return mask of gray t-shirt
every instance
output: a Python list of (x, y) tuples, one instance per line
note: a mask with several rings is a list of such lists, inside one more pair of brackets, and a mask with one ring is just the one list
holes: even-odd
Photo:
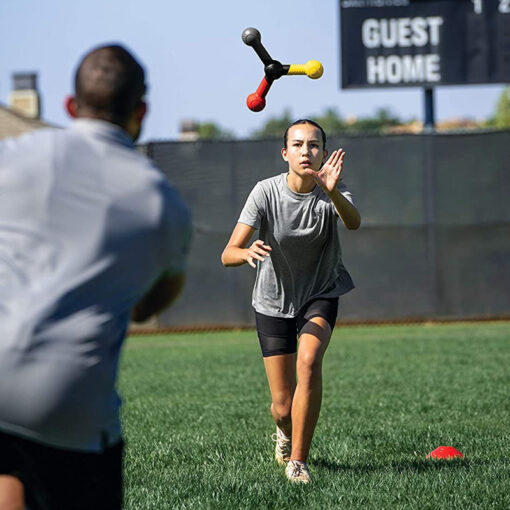
[[(272, 247), (271, 255), (262, 262), (258, 262), (257, 274), (253, 293), (252, 304), (256, 311), (269, 316), (289, 318), (295, 317), (303, 306), (310, 300), (317, 297), (332, 298), (346, 293), (353, 289), (354, 285), (342, 262), (340, 242), (337, 227), (339, 218), (334, 205), (322, 189), (318, 185), (309, 193), (302, 194), (292, 191), (287, 184), (287, 172), (274, 177), (258, 182), (250, 194), (242, 211), (238, 221), (259, 230), (259, 238)], [(352, 204), (351, 194), (341, 180), (337, 188)]]
[(96, 452), (120, 439), (119, 400), (115, 387), (120, 351), (132, 308), (162, 274), (184, 273), (191, 228), (190, 212), (177, 192), (151, 162), (136, 151), (131, 140), (120, 128), (100, 120), (78, 119), (68, 129), (36, 131), (20, 138), (0, 142), (0, 430), (56, 447)]

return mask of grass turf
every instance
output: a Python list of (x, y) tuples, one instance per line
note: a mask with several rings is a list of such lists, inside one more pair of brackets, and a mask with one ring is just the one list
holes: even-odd
[[(275, 429), (269, 414), (269, 394), (255, 332), (229, 332), (137, 337), (128, 339), (121, 366), (120, 389), (124, 399), (123, 419), (126, 442), (125, 509), (298, 509), (362, 508), (371, 509), (510, 508), (510, 324), (504, 323), (450, 324), (337, 328), (325, 357), (323, 405), (309, 460), (313, 483), (305, 487), (288, 484), (282, 470), (273, 460), (273, 444), (269, 437)], [(452, 461), (425, 460), (425, 455), (441, 444), (455, 446), (466, 458)]]

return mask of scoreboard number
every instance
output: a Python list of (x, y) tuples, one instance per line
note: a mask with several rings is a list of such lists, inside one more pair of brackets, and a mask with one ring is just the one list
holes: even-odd
[[(499, 4), (498, 7), (498, 11), (503, 14), (507, 14), (510, 13), (510, 0), (498, 0)], [(476, 14), (481, 14), (483, 11), (483, 0), (471, 0), (473, 4), (473, 9)]]
[(498, 8), (499, 12), (505, 14), (510, 13), (510, 0), (499, 0), (499, 6)]

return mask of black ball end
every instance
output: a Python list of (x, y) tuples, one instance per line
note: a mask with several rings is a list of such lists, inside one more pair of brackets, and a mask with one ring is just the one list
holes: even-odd
[(242, 35), (242, 39), (245, 44), (249, 46), (254, 46), (256, 43), (261, 41), (261, 35), (259, 31), (257, 29), (253, 28), (247, 28), (243, 31)]

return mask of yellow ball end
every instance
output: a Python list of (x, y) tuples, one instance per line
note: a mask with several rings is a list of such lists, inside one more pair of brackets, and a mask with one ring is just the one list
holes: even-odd
[(307, 76), (312, 79), (316, 79), (320, 78), (323, 74), (324, 70), (322, 64), (319, 62), (314, 60), (310, 60), (305, 64), (305, 68), (306, 74)]

